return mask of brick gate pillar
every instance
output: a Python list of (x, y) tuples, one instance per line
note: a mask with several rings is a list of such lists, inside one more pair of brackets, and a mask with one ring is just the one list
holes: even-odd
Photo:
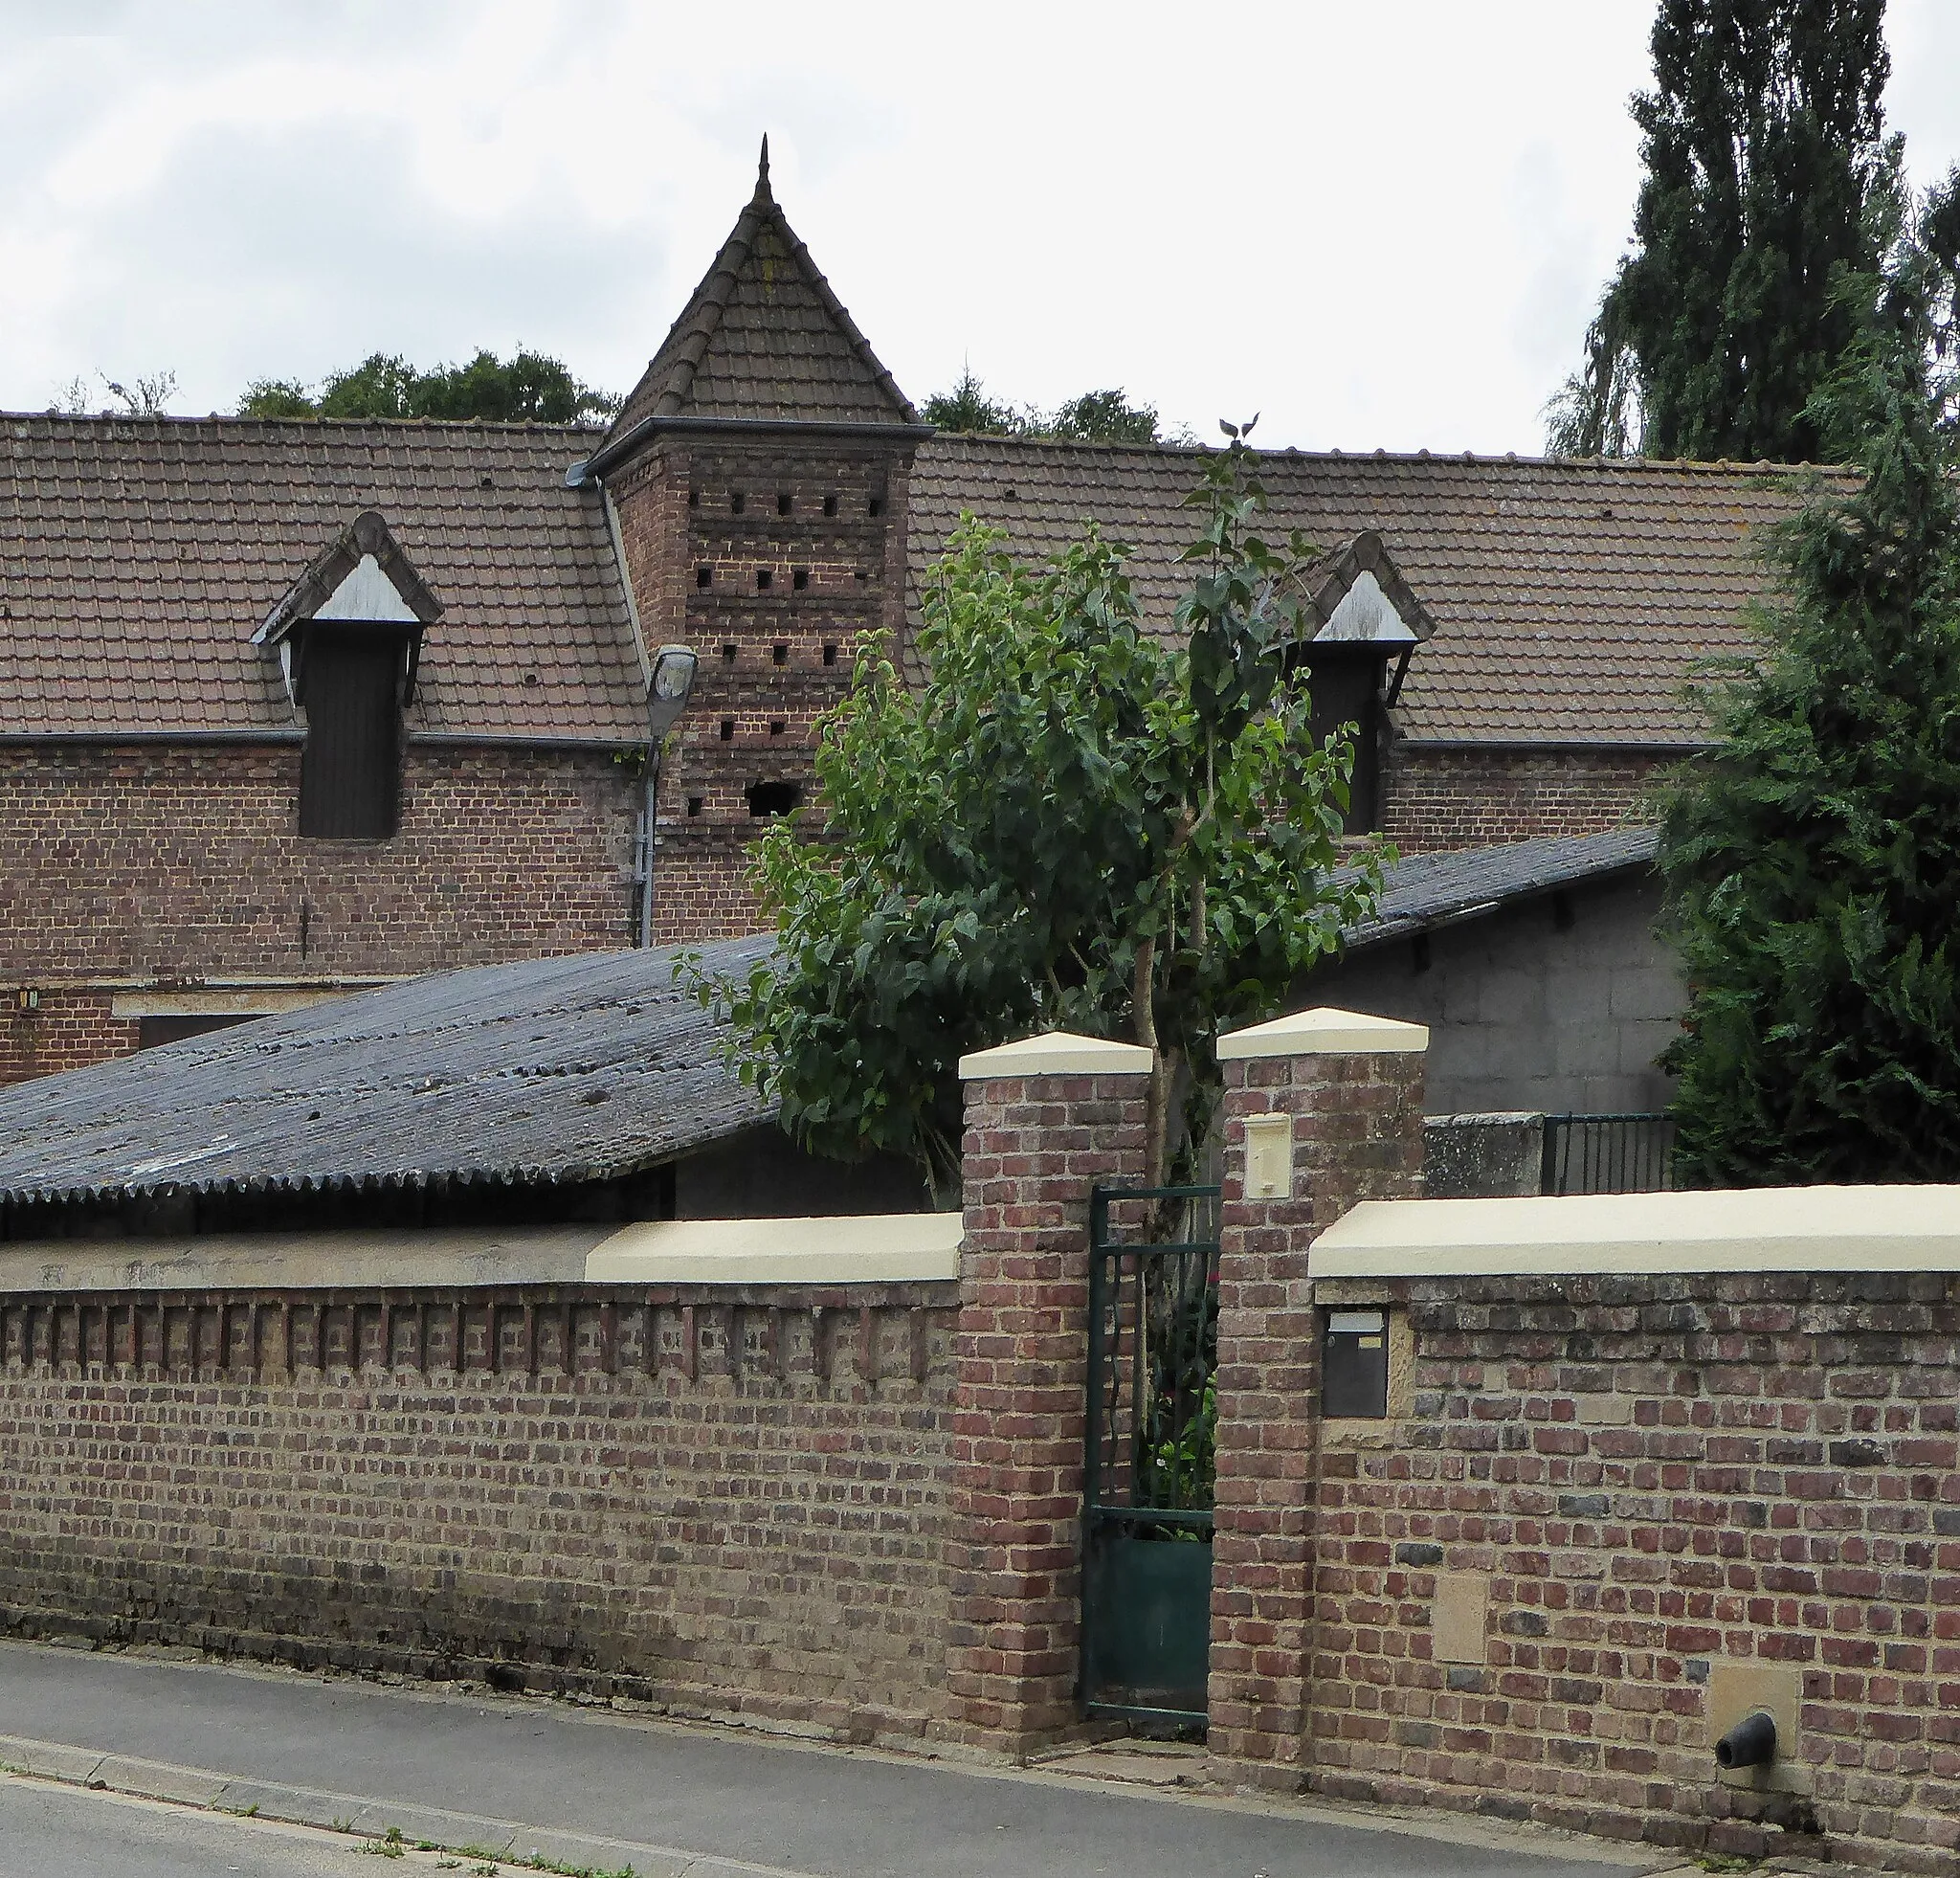
[(1224, 1155), (1220, 1239), (1215, 1509), (1209, 1686), (1210, 1748), (1216, 1774), (1241, 1784), (1296, 1788), (1306, 1775), (1306, 1701), (1312, 1648), (1312, 1530), (1322, 1339), (1308, 1282), (1308, 1249), (1314, 1239), (1360, 1199), (1415, 1196), (1421, 1185), (1424, 1027), (1324, 1008), (1287, 1017), (1221, 1038)]
[(1143, 1047), (1056, 1033), (965, 1058), (964, 1235), (948, 1554), (952, 1598), (947, 1673), (948, 1718), (954, 1736), (988, 1751), (1021, 1757), (1077, 1723), (1080, 1619), (1080, 1544), (1085, 1413), (1089, 1196), (1093, 1185), (1143, 1180), (1150, 1051)]

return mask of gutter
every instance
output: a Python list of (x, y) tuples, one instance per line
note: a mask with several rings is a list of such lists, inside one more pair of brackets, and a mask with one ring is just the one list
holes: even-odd
[(647, 439), (658, 434), (730, 434), (787, 433), (800, 436), (860, 438), (908, 438), (919, 441), (937, 434), (934, 425), (876, 422), (829, 421), (672, 415), (656, 414), (641, 419), (621, 436), (566, 471), (565, 486), (576, 489), (603, 477), (608, 470), (633, 453)]

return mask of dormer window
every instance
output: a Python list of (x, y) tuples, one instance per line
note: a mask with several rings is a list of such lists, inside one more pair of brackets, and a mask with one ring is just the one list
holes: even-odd
[(365, 512), (294, 584), (255, 637), (259, 644), (277, 649), (294, 705), (307, 714), (301, 759), (298, 831), (306, 838), (377, 840), (393, 837), (399, 825), (403, 710), (412, 698), (423, 631), (442, 611), (377, 514)]
[(1345, 832), (1354, 836), (1372, 832), (1380, 826), (1382, 751), (1389, 725), (1388, 710), (1396, 699), (1412, 653), (1433, 631), (1426, 613), (1392, 565), (1378, 536), (1370, 531), (1315, 568), (1307, 576), (1309, 640), (1292, 655), (1309, 688), (1311, 732), (1322, 743), (1347, 724), (1354, 726), (1354, 757)]

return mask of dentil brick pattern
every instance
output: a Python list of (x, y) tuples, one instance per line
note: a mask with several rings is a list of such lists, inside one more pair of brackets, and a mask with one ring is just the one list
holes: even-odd
[(16, 1634), (80, 1632), (104, 1639), (192, 1644), (304, 1664), (496, 1677), (502, 1686), (619, 1693), (689, 1710), (729, 1712), (860, 1738), (921, 1733), (939, 1710), (947, 1604), (944, 1555), (953, 1384), (954, 1286), (931, 1286), (739, 1288), (477, 1287), (461, 1290), (8, 1296), (0, 1312), (0, 1620)]
[(1086, 1379), (1089, 1193), (1095, 1184), (1140, 1183), (1146, 1172), (1147, 1075), (994, 1078), (968, 1084), (964, 1147), (965, 1247), (957, 1340), (958, 1380), (950, 1513), (951, 1622), (947, 1633), (947, 1684), (953, 1733), (1011, 1755), (1052, 1741), (1079, 1724), (1080, 1554)]
[[(1258, 1784), (1300, 1785), (1304, 1767), (1312, 1601), (1310, 1519), (1320, 1390), (1320, 1333), (1306, 1260), (1313, 1239), (1361, 1199), (1411, 1197), (1420, 1192), (1423, 1057), (1414, 1052), (1282, 1057), (1225, 1062), (1219, 1276), (1216, 1464), (1209, 1710), (1211, 1754), (1232, 1777)], [(1246, 1120), (1265, 1113), (1292, 1116), (1294, 1191), (1285, 1200), (1245, 1197)]]

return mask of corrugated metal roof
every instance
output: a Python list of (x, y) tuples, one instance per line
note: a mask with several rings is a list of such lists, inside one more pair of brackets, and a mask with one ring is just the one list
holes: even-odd
[(1410, 857), (1386, 871), (1376, 917), (1348, 929), (1344, 937), (1352, 951), (1588, 880), (1652, 865), (1658, 849), (1658, 833), (1653, 827), (1635, 827), (1580, 837), (1547, 838), (1498, 846)]
[[(452, 1183), (587, 1183), (644, 1170), (772, 1119), (773, 1108), (733, 1076), (720, 1054), (725, 1028), (673, 978), (671, 951), (585, 953), (436, 974), (0, 1090), (0, 1199), (14, 1204), (194, 1194), (385, 1190)], [(772, 947), (765, 936), (702, 948), (709, 968), (741, 975)]]

